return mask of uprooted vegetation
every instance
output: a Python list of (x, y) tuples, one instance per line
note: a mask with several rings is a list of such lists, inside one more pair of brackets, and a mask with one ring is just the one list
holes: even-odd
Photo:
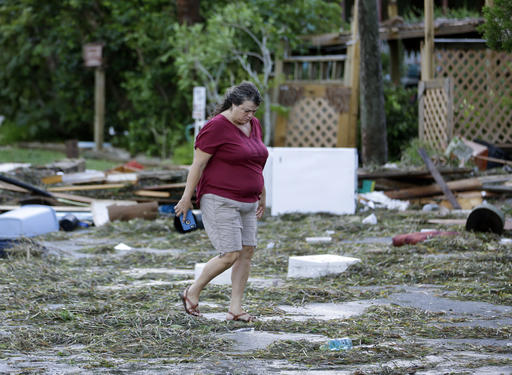
[[(370, 374), (373, 370), (356, 372), (359, 365), (374, 364), (384, 366), (391, 361), (419, 359), (443, 354), (451, 349), (434, 345), (428, 340), (443, 339), (511, 339), (511, 324), (484, 327), (464, 324), (469, 318), (392, 304), (369, 306), (363, 314), (344, 319), (326, 320), (313, 319), (295, 320), (285, 314), (281, 306), (385, 299), (393, 292), (412, 285), (429, 285), (440, 290), (443, 296), (458, 301), (486, 302), (504, 306), (512, 306), (512, 251), (509, 245), (501, 244), (498, 235), (467, 233), (459, 227), (449, 228), (460, 232), (458, 236), (434, 239), (415, 245), (394, 247), (385, 239), (396, 234), (417, 231), (426, 226), (427, 215), (419, 213), (380, 212), (378, 225), (363, 225), (359, 216), (311, 215), (287, 215), (265, 218), (260, 224), (258, 249), (254, 257), (251, 277), (270, 280), (263, 286), (250, 282), (245, 295), (245, 307), (261, 319), (251, 325), (256, 331), (313, 334), (332, 338), (349, 336), (355, 344), (352, 350), (341, 352), (323, 351), (319, 342), (280, 340), (263, 349), (233, 353), (233, 343), (224, 334), (246, 327), (244, 323), (186, 316), (177, 295), (192, 276), (185, 273), (167, 273), (166, 269), (193, 270), (194, 265), (215, 255), (204, 230), (182, 235), (173, 230), (171, 220), (113, 222), (103, 227), (67, 233), (60, 232), (44, 236), (45, 249), (35, 241), (27, 241), (10, 250), (8, 258), (0, 260), (0, 318), (3, 323), (0, 333), (0, 358), (7, 359), (26, 353), (54, 353), (53, 363), (75, 364), (77, 355), (81, 352), (80, 366), (85, 369), (105, 369), (136, 361), (152, 361), (162, 366), (232, 358), (263, 361), (284, 360), (292, 366), (308, 366), (312, 368), (346, 368), (360, 374)], [(353, 256), (362, 260), (342, 274), (315, 279), (286, 279), (288, 256), (325, 253)], [(230, 287), (210, 285), (203, 292), (200, 308), (203, 313), (225, 313), (229, 303)], [(512, 366), (512, 347), (475, 343), (466, 349), (491, 356), (478, 365)], [(310, 244), (304, 241), (304, 237), (321, 235), (328, 230), (334, 231), (332, 243)], [(51, 246), (62, 242), (72, 243), (77, 249), (72, 257), (51, 250)], [(121, 242), (152, 251), (114, 251), (112, 247)], [(435, 368), (433, 363), (416, 364), (416, 369)], [(468, 362), (458, 364), (469, 369), (476, 364)], [(149, 269), (144, 274), (133, 273), (139, 269)], [(512, 313), (506, 313), (504, 318), (512, 319)]]

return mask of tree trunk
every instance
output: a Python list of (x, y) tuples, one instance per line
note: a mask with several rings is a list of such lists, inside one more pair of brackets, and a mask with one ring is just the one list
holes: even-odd
[(358, 12), (360, 45), (360, 97), (362, 157), (363, 165), (374, 164), (382, 164), (386, 163), (388, 150), (387, 143), (386, 120), (385, 115), (382, 76), (382, 69), (380, 51), (376, 0), (360, 0)]
[(184, 24), (191, 25), (200, 22), (201, 20), (199, 9), (200, 9), (200, 0), (177, 0), (176, 2), (178, 21), (180, 24)]

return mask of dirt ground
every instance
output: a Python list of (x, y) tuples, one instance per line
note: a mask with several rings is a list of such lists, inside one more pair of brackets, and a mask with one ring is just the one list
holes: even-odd
[[(266, 215), (259, 225), (259, 243), (245, 297), (245, 308), (259, 318), (255, 323), (228, 322), (224, 320), (229, 301), (230, 286), (210, 285), (203, 291), (200, 308), (204, 316), (197, 318), (186, 315), (177, 294), (194, 279), (194, 264), (206, 261), (215, 254), (203, 229), (184, 235), (174, 231), (171, 218), (161, 217), (154, 221), (133, 220), (66, 232), (57, 232), (25, 241), (8, 251), (9, 257), (0, 260), (0, 374), (316, 374), (512, 374), (512, 245), (502, 239), (512, 237), (509, 231), (502, 236), (466, 232), (462, 226), (443, 226), (426, 223), (442, 214), (412, 209), (404, 212), (376, 209), (377, 225), (361, 223), (369, 212), (338, 216), (289, 214), (276, 217)], [(333, 254), (355, 257), (362, 260), (343, 273), (315, 279), (288, 279), (287, 274), (289, 255)], [(390, 239), (398, 234), (418, 231), (425, 228), (459, 231), (457, 236), (436, 238), (417, 244), (394, 248)], [(330, 351), (323, 347), (331, 338), (350, 337), (354, 346), (350, 350)], [(332, 236), (329, 243), (307, 243), (305, 237)], [(466, 218), (467, 212), (452, 212), (446, 218)], [(132, 250), (114, 250), (119, 243), (127, 244)]]

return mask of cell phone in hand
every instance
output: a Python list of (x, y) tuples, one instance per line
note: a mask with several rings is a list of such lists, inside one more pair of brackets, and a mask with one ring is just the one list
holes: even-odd
[(184, 218), (183, 214), (178, 215), (180, 216), (175, 217), (175, 226), (178, 231), (182, 233), (188, 232), (197, 229), (197, 224), (194, 216), (192, 212), (192, 210), (188, 210), (187, 213), (186, 217)]

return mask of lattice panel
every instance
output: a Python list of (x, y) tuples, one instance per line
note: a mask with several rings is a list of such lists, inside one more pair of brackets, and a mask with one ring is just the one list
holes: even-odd
[(445, 150), (448, 145), (449, 138), (448, 131), (449, 127), (447, 121), (448, 116), (447, 113), (447, 94), (443, 88), (437, 88), (433, 89), (428, 89), (425, 91), (423, 104), (424, 118), (424, 132), (422, 138), (423, 139), (434, 148), (441, 151)]
[(327, 99), (318, 97), (314, 98), (305, 97), (299, 100), (292, 108), (289, 114), (285, 147), (336, 147), (337, 138), (338, 120), (339, 115), (333, 107), (328, 103)]
[(447, 50), (436, 50), (436, 76), (441, 77), (452, 77), (454, 84), (454, 125), (453, 134), (469, 139), (481, 139), (494, 144), (512, 144), (512, 54), (500, 53), (489, 50)]

